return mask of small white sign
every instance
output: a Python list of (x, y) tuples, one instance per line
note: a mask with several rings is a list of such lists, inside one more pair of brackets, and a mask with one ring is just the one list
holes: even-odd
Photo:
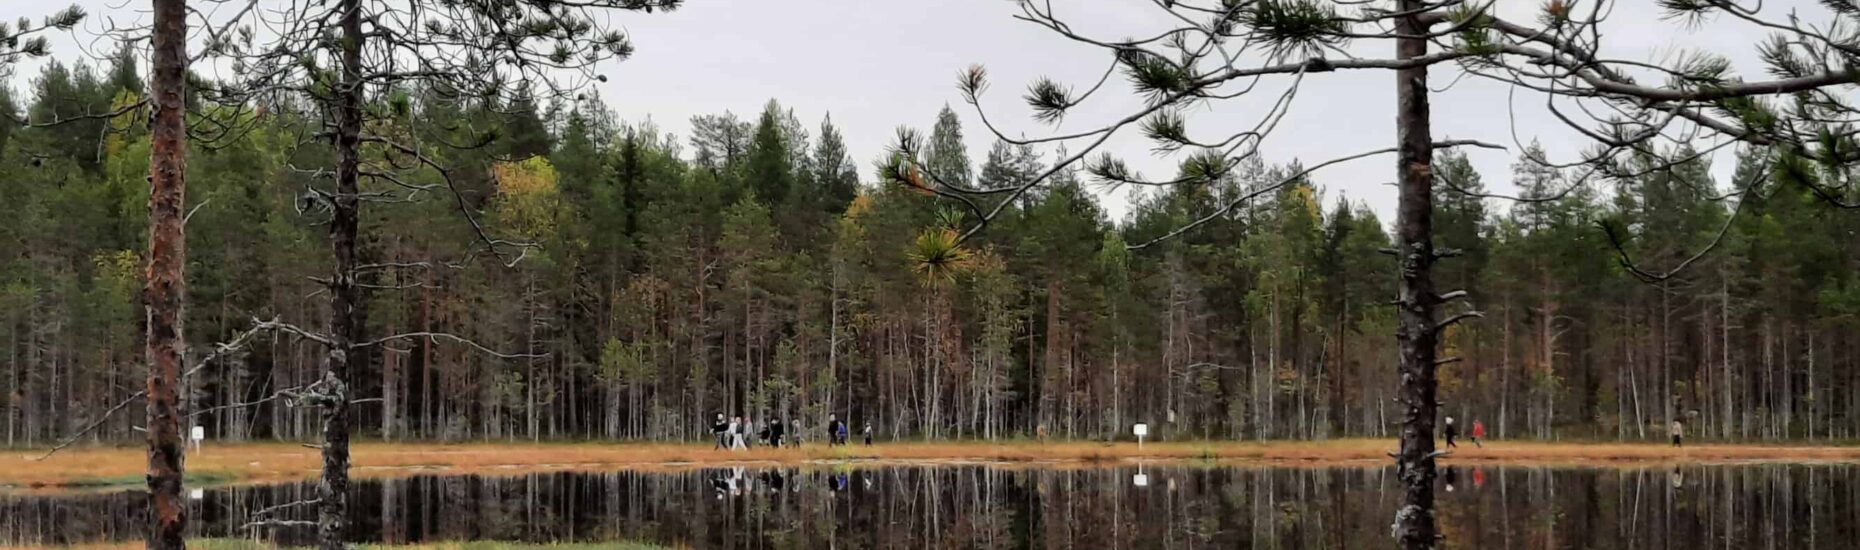
[(1138, 423), (1133, 426), (1133, 434), (1140, 437), (1148, 435), (1148, 426), (1144, 423)]
[(1145, 474), (1135, 474), (1133, 477), (1133, 485), (1139, 487), (1147, 487), (1149, 483), (1149, 477)]
[(191, 439), (194, 441), (203, 441), (205, 438), (205, 431), (203, 426), (194, 426), (191, 430)]
[(193, 500), (202, 500), (204, 497), (204, 490), (199, 488), (195, 488), (190, 491), (190, 498)]

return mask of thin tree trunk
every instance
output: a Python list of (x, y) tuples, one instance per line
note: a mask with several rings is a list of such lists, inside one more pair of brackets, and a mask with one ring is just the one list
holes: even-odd
[(153, 103), (149, 213), (149, 254), (144, 299), (147, 309), (146, 358), (150, 363), (147, 387), (146, 426), (149, 449), (147, 482), (150, 508), (147, 545), (148, 549), (183, 549), (188, 510), (182, 496), (184, 469), (180, 388), (184, 343), (182, 327), (185, 292), (185, 222), (184, 218), (186, 143), (184, 91), (186, 66), (186, 9), (184, 0), (154, 0), (153, 9), (151, 94)]
[[(1397, 70), (1396, 75), (1399, 199), (1397, 229), (1397, 247), (1401, 265), (1398, 292), (1398, 324), (1397, 337), (1401, 380), (1400, 399), (1405, 411), (1401, 433), (1398, 474), (1403, 487), (1403, 502), (1395, 517), (1394, 535), (1404, 550), (1432, 550), (1440, 537), (1434, 511), (1435, 446), (1434, 435), (1437, 410), (1436, 345), (1440, 327), (1436, 325), (1435, 308), (1439, 300), (1433, 289), (1432, 268), (1435, 261), (1432, 239), (1432, 191), (1433, 180), (1431, 126), (1426, 64)], [(1411, 14), (1396, 19), (1397, 57), (1405, 61), (1425, 56), (1427, 48), (1427, 25)], [(1399, 0), (1397, 12), (1418, 13), (1428, 4), (1423, 0)]]

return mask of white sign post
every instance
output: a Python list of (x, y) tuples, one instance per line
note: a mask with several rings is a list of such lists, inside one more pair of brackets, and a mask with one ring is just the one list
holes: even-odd
[(205, 438), (205, 431), (203, 426), (194, 426), (191, 428), (190, 441), (194, 448), (195, 452), (199, 452), (201, 445)]
[(1147, 435), (1148, 431), (1148, 426), (1144, 423), (1138, 423), (1133, 426), (1133, 433), (1139, 440), (1139, 450), (1142, 449), (1144, 439)]

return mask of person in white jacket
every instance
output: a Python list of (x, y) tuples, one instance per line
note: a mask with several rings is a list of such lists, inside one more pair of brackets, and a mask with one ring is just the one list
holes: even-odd
[(733, 418), (729, 425), (727, 434), (730, 440), (730, 449), (735, 450), (741, 450), (746, 449), (743, 432), (744, 426), (741, 416)]

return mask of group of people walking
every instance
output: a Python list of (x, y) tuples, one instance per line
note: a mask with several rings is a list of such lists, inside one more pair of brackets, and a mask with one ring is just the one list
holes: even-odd
[[(752, 417), (738, 416), (726, 419), (724, 414), (718, 413), (713, 423), (712, 432), (716, 441), (715, 448), (729, 450), (747, 450), (757, 441), (772, 447), (797, 447), (801, 445), (806, 431), (798, 418), (785, 422), (777, 420), (757, 429)], [(850, 438), (849, 425), (831, 414), (826, 428), (829, 446), (846, 446)], [(873, 445), (873, 428), (868, 422), (862, 430), (865, 446)]]
[[(1681, 422), (1675, 417), (1671, 425), (1667, 427), (1667, 433), (1672, 439), (1672, 446), (1683, 446), (1685, 442), (1685, 422)], [(1453, 423), (1453, 416), (1447, 416), (1447, 427), (1443, 427), (1442, 432), (1447, 438), (1447, 448), (1460, 448), (1455, 441), (1460, 435), (1460, 428)], [(1486, 438), (1486, 423), (1474, 421), (1473, 426), (1473, 446), (1485, 447), (1478, 441)]]
[[(1456, 439), (1461, 433), (1453, 417), (1449, 416), (1445, 418), (1443, 432), (1445, 439), (1446, 448), (1457, 448)], [(1672, 420), (1668, 429), (1672, 447), (1682, 447), (1686, 429), (1684, 423), (1678, 418)], [(1482, 447), (1480, 441), (1486, 437), (1486, 428), (1482, 421), (1474, 421), (1471, 431), (1470, 437), (1475, 446)]]
[[(1445, 418), (1445, 423), (1443, 431), (1445, 438), (1445, 444), (1447, 448), (1457, 448), (1456, 439), (1460, 434), (1459, 429), (1453, 417), (1449, 416)], [(1476, 447), (1482, 448), (1481, 440), (1486, 437), (1486, 428), (1482, 421), (1475, 421), (1470, 434), (1470, 438)]]

